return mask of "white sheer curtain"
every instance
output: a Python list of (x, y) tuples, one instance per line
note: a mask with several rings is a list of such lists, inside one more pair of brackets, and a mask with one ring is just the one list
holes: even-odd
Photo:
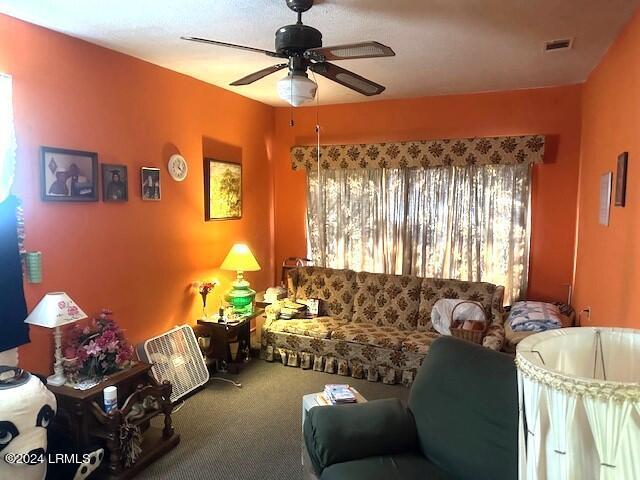
[(12, 94), (12, 80), (10, 76), (0, 73), (0, 204), (8, 197), (14, 177), (16, 149), (16, 143), (13, 119)]
[(520, 298), (526, 291), (529, 253), (530, 189), (530, 165), (524, 164), (410, 169), (343, 169), (310, 171), (308, 176), (307, 231), (309, 255), (317, 265), (358, 270), (489, 282), (505, 286), (505, 302), (509, 303)]

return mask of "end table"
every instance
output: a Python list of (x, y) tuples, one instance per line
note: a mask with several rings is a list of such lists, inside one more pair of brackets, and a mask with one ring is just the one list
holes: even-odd
[[(226, 362), (231, 373), (238, 373), (240, 364), (244, 362), (243, 352), (247, 351), (250, 347), (251, 321), (256, 318), (264, 314), (264, 309), (255, 309), (251, 315), (244, 317), (239, 323), (221, 323), (199, 319), (197, 320), (196, 335), (200, 337), (210, 337), (210, 342), (209, 346), (204, 352), (205, 356), (210, 360), (220, 360)], [(238, 342), (238, 350), (234, 359), (231, 353), (230, 344)]]
[[(146, 466), (178, 444), (181, 437), (173, 431), (171, 419), (172, 405), (170, 401), (171, 383), (158, 384), (149, 374), (151, 364), (140, 362), (127, 369), (109, 376), (102, 382), (87, 390), (79, 390), (69, 386), (47, 386), (55, 394), (58, 405), (58, 413), (54, 419), (53, 430), (60, 435), (70, 437), (75, 451), (86, 451), (98, 443), (106, 448), (105, 463), (93, 474), (97, 478), (104, 478), (121, 480), (131, 478)], [(156, 405), (152, 410), (145, 411), (144, 416), (131, 422), (139, 425), (144, 435), (143, 451), (137, 461), (129, 468), (125, 468), (121, 457), (119, 428), (123, 419), (134, 407), (140, 407), (144, 399), (149, 396), (154, 398)], [(116, 386), (118, 390), (118, 408), (108, 415), (103, 412), (103, 389), (109, 386)], [(150, 419), (161, 414), (165, 416), (164, 428), (160, 431), (150, 426)]]

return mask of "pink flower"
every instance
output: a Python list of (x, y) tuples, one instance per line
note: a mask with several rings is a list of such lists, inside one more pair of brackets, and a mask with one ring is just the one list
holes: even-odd
[(72, 359), (76, 357), (77, 355), (77, 351), (75, 347), (70, 346), (66, 348), (64, 352), (64, 357), (70, 359)]
[(95, 341), (91, 340), (89, 344), (84, 347), (85, 350), (88, 355), (97, 355), (102, 352), (100, 347)]
[(78, 360), (80, 363), (84, 363), (84, 362), (88, 357), (86, 350), (83, 348), (81, 348), (77, 350), (77, 356)]

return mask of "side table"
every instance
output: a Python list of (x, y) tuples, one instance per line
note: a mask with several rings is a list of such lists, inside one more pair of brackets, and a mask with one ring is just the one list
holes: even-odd
[[(257, 309), (249, 316), (247, 316), (237, 323), (221, 323), (199, 319), (198, 318), (195, 330), (197, 337), (210, 337), (209, 347), (204, 350), (204, 354), (208, 360), (220, 360), (226, 362), (231, 373), (237, 373), (239, 370), (239, 365), (244, 362), (243, 352), (250, 348), (251, 322), (254, 318), (261, 316), (265, 311), (261, 309)], [(230, 343), (238, 342), (238, 349), (234, 358), (231, 353)]]
[[(79, 390), (69, 386), (47, 386), (55, 394), (58, 405), (58, 413), (54, 419), (53, 429), (57, 434), (69, 437), (76, 451), (86, 451), (98, 444), (105, 448), (106, 455), (104, 464), (93, 474), (96, 478), (119, 479), (129, 479), (150, 463), (177, 445), (181, 437), (174, 433), (171, 420), (172, 405), (170, 401), (171, 387), (170, 383), (158, 384), (149, 374), (151, 364), (139, 362), (128, 369), (115, 373), (99, 384), (87, 390)], [(119, 428), (126, 416), (136, 409), (142, 414), (129, 421), (140, 427), (144, 437), (143, 450), (136, 463), (126, 469), (121, 457)], [(103, 412), (103, 389), (109, 386), (116, 386), (118, 390), (118, 408), (108, 415)], [(164, 428), (160, 431), (150, 426), (150, 419), (161, 414), (165, 415)], [(153, 398), (153, 407), (148, 409), (141, 408), (148, 396)]]

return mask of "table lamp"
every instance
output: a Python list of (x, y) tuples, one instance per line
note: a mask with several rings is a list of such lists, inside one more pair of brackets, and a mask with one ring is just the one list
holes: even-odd
[(225, 258), (220, 268), (224, 270), (236, 271), (237, 275), (236, 279), (232, 284), (232, 288), (226, 293), (224, 298), (229, 304), (233, 306), (234, 312), (240, 314), (251, 314), (253, 311), (253, 303), (256, 292), (249, 288), (249, 283), (243, 278), (243, 272), (248, 271), (258, 271), (262, 269), (246, 244), (235, 244)]
[(54, 374), (47, 378), (47, 384), (55, 386), (60, 386), (66, 384), (66, 379), (63, 372), (62, 335), (61, 326), (83, 319), (88, 317), (65, 292), (53, 292), (45, 295), (26, 319), (25, 323), (39, 326), (47, 328), (55, 328), (54, 336), (55, 342), (55, 353)]

